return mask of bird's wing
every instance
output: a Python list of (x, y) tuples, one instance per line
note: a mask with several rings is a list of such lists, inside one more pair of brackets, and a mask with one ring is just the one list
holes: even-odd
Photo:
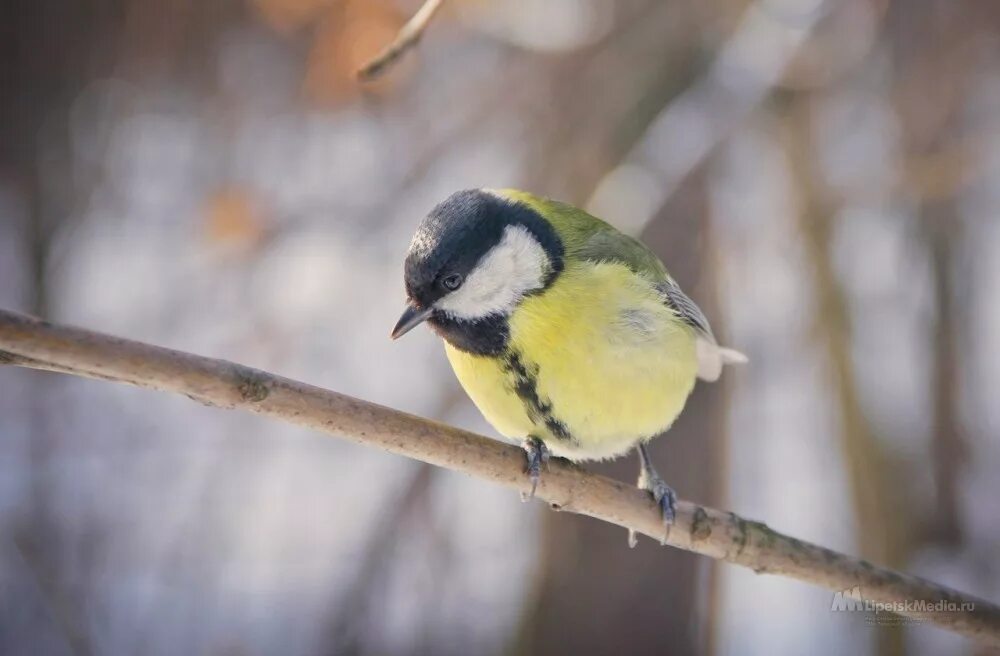
[(669, 274), (659, 258), (642, 243), (607, 225), (605, 229), (596, 229), (577, 251), (579, 258), (595, 261), (608, 261), (623, 264), (637, 274), (649, 279), (659, 293), (665, 304), (686, 324), (693, 328), (698, 335), (714, 342), (716, 341), (707, 318), (694, 301), (685, 294), (678, 284)]
[(677, 314), (680, 319), (693, 328), (698, 334), (714, 343), (715, 338), (707, 318), (694, 301), (687, 296), (676, 282), (668, 276), (667, 280), (657, 285), (657, 289), (668, 306)]
[(597, 261), (613, 261), (623, 264), (636, 273), (651, 280), (664, 302), (682, 322), (691, 327), (694, 332), (699, 379), (713, 382), (719, 378), (724, 365), (746, 362), (747, 358), (740, 352), (718, 345), (708, 320), (697, 304), (686, 295), (674, 279), (669, 275), (661, 262), (651, 251), (638, 241), (602, 223), (582, 244), (577, 251), (578, 256)]
[(591, 234), (580, 242), (576, 250), (579, 257), (599, 261), (611, 261), (623, 264), (639, 275), (648, 278), (656, 288), (664, 302), (682, 322), (691, 327), (694, 332), (699, 379), (713, 382), (719, 378), (724, 365), (747, 362), (746, 356), (738, 351), (720, 346), (717, 342), (707, 318), (694, 301), (686, 295), (674, 279), (670, 276), (661, 262), (644, 244), (604, 223), (595, 219), (590, 226)]
[(637, 274), (649, 280), (660, 294), (664, 302), (682, 321), (693, 329), (696, 342), (699, 378), (709, 381), (717, 380), (724, 364), (746, 362), (746, 357), (738, 351), (719, 346), (708, 321), (703, 312), (682, 290), (669, 274), (657, 256), (639, 241), (619, 231), (609, 224), (571, 205), (513, 190), (503, 190), (504, 194), (513, 199), (527, 204), (537, 210), (553, 225), (563, 241), (569, 255), (580, 259), (598, 262), (612, 262), (624, 265)]
[(686, 323), (694, 328), (696, 333), (696, 354), (698, 362), (698, 378), (711, 382), (718, 379), (725, 364), (747, 363), (747, 357), (739, 351), (719, 345), (703, 312), (680, 288), (674, 280), (668, 276), (667, 281), (658, 287), (668, 306)]

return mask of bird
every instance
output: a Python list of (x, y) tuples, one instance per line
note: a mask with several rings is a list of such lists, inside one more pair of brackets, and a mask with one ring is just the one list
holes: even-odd
[(487, 421), (504, 437), (520, 443), (526, 454), (526, 472), (533, 498), (545, 464), (552, 455), (575, 462), (612, 459), (636, 449), (639, 459), (638, 487), (651, 495), (667, 528), (676, 520), (676, 494), (655, 469), (648, 450), (648, 442), (668, 429), (682, 410), (697, 380), (716, 381), (725, 365), (748, 361), (743, 353), (719, 345), (704, 314), (672, 278), (658, 257), (639, 241), (575, 206), (514, 189), (482, 189), (459, 190), (434, 207), (418, 224), (403, 263), (407, 306), (390, 334), (395, 340), (424, 322), (443, 339), (446, 356), (462, 387)]

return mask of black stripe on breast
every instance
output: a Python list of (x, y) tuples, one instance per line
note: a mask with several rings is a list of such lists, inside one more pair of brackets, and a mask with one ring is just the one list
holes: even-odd
[(508, 374), (514, 391), (524, 404), (529, 418), (536, 424), (543, 423), (552, 435), (561, 440), (576, 442), (564, 423), (555, 417), (551, 401), (540, 397), (537, 387), (538, 365), (526, 365), (520, 354), (515, 350), (507, 349), (502, 357), (503, 367)]

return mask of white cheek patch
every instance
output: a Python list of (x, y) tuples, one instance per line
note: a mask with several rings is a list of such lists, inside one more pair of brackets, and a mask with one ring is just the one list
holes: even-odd
[(459, 318), (472, 319), (509, 312), (525, 294), (543, 286), (548, 258), (542, 246), (522, 225), (508, 225), (505, 230), (501, 241), (486, 253), (468, 276), (461, 287), (438, 301), (436, 307)]

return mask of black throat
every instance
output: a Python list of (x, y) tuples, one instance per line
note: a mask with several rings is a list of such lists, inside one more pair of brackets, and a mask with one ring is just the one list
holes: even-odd
[(428, 322), (436, 333), (457, 349), (476, 355), (489, 356), (499, 356), (505, 352), (509, 339), (509, 319), (501, 314), (473, 320), (458, 319), (441, 312), (435, 312)]

